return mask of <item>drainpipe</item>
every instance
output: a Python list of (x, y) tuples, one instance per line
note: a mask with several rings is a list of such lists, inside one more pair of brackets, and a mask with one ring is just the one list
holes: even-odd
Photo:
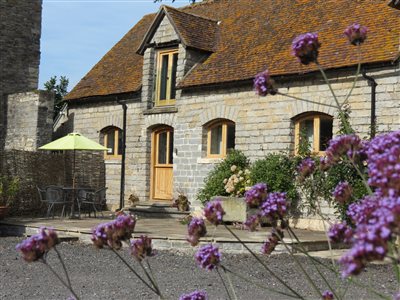
[(123, 111), (123, 128), (122, 149), (122, 154), (121, 169), (120, 190), (120, 203), (119, 210), (122, 210), (124, 206), (124, 202), (125, 184), (125, 168), (126, 148), (126, 124), (127, 110), (127, 106), (125, 101), (118, 100), (117, 103), (121, 105), (122, 105)]
[(374, 138), (376, 133), (376, 86), (378, 85), (376, 81), (370, 76), (366, 75), (366, 71), (363, 68), (362, 73), (363, 78), (367, 80), (368, 81), (368, 85), (371, 86), (371, 112), (370, 131), (370, 138)]

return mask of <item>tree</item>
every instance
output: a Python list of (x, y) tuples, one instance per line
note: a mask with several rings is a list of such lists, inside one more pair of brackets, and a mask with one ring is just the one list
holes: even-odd
[(59, 82), (57, 85), (57, 76), (52, 76), (48, 81), (44, 83), (44, 86), (47, 91), (52, 91), (55, 93), (54, 110), (54, 119), (58, 115), (63, 105), (63, 99), (67, 92), (69, 81), (65, 76), (60, 76)]

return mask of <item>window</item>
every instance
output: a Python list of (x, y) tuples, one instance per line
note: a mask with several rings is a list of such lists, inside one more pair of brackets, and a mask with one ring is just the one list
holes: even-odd
[(159, 51), (157, 55), (157, 71), (156, 90), (155, 105), (158, 106), (172, 105), (175, 103), (176, 89), (176, 74), (178, 58), (178, 50), (167, 50), (165, 51)]
[(117, 159), (121, 158), (122, 152), (122, 141), (123, 137), (122, 130), (116, 127), (109, 127), (107, 128), (102, 130), (103, 144), (104, 146), (108, 148), (108, 149), (105, 153), (105, 158), (108, 159)]
[(226, 156), (227, 152), (235, 147), (235, 124), (232, 122), (224, 120), (226, 121), (220, 121), (214, 122), (209, 125), (207, 129), (207, 157), (216, 158), (221, 158)]
[(326, 149), (328, 145), (329, 140), (332, 139), (333, 123), (333, 118), (328, 115), (322, 114), (310, 114), (306, 116), (298, 119), (297, 119), (295, 123), (295, 152), (297, 155), (300, 143), (305, 142), (309, 145), (309, 150), (315, 153), (319, 154), (323, 154)]

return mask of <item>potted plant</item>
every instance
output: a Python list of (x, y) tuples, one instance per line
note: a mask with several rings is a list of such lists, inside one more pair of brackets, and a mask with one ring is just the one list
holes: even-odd
[(0, 176), (0, 219), (6, 218), (4, 217), (7, 216), (9, 209), (11, 203), (15, 197), (19, 189), (19, 177)]
[(223, 181), (225, 192), (230, 196), (219, 196), (212, 198), (221, 200), (222, 206), (225, 212), (224, 220), (230, 222), (244, 222), (247, 218), (249, 211), (246, 203), (244, 199), (244, 194), (246, 190), (251, 184), (250, 179), (250, 171), (246, 168), (243, 170), (239, 167), (235, 165), (231, 165), (230, 170), (231, 172), (229, 177), (224, 179)]
[(178, 191), (178, 197), (175, 199), (174, 200), (173, 207), (177, 207), (178, 211), (189, 211), (189, 201), (187, 196), (182, 190)]

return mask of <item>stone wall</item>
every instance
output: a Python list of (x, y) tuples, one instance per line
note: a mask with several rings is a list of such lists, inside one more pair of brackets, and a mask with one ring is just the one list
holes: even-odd
[[(325, 113), (332, 116), (336, 116), (336, 110), (329, 89), (319, 76), (283, 82), (279, 87), (280, 92), (310, 100), (309, 102), (296, 100), (280, 95), (264, 97), (256, 96), (250, 84), (229, 88), (200, 88), (196, 90), (183, 92), (177, 103), (178, 112), (176, 117), (175, 138), (174, 145), (178, 154), (174, 161), (174, 187), (183, 187), (192, 202), (205, 177), (218, 160), (205, 158), (206, 154), (202, 145), (204, 141), (204, 125), (209, 121), (220, 118), (228, 119), (236, 123), (236, 149), (241, 150), (253, 161), (263, 157), (268, 153), (275, 152), (285, 152), (293, 153), (294, 147), (294, 125), (293, 118), (302, 113), (312, 111)], [(400, 77), (398, 64), (390, 67), (369, 70), (368, 74), (376, 79), (378, 84), (376, 109), (378, 132), (400, 129), (400, 99)], [(371, 88), (364, 79), (360, 78), (349, 100), (352, 107), (351, 122), (355, 129), (362, 136), (368, 136), (370, 123), (370, 96)], [(336, 93), (341, 101), (346, 96), (352, 84), (354, 73), (349, 71), (333, 71), (328, 73)], [(335, 117), (333, 133), (338, 131), (338, 123)]]
[(53, 92), (42, 91), (38, 91), (11, 94), (6, 97), (7, 109), (7, 120), (5, 138), (5, 149), (10, 149), (34, 151), (39, 147), (51, 141), (52, 135), (54, 96)]
[[(39, 214), (43, 214), (46, 208), (45, 204), (41, 203), (36, 186), (43, 187), (50, 185), (65, 186), (72, 186), (72, 177), (73, 153), (69, 151), (62, 153), (52, 153), (48, 151), (35, 152), (12, 150), (0, 151), (0, 172), (1, 176), (19, 177), (20, 187), (17, 195), (11, 206), (12, 213), (16, 215), (27, 214), (32, 215)], [(76, 163), (75, 172), (76, 186), (81, 187), (91, 187), (96, 189), (104, 186), (105, 170), (102, 155), (85, 151), (77, 151), (75, 159)]]
[(0, 109), (0, 149), (3, 149), (4, 143), (4, 135), (6, 131), (7, 116), (5, 113), (7, 110), (5, 95), (9, 94), (30, 91), (38, 88), (38, 83), (40, 52), (41, 16), (42, 4), (42, 0), (36, 0), (23, 1), (19, 0), (0, 0)]
[[(250, 82), (182, 90), (177, 90), (175, 107), (153, 107), (155, 59), (155, 49), (149, 48), (144, 52), (143, 83), (141, 94), (128, 102), (126, 165), (126, 199), (132, 193), (137, 194), (142, 202), (150, 199), (151, 132), (160, 125), (168, 125), (174, 128), (174, 163), (173, 170), (175, 195), (179, 191), (185, 192), (194, 206), (200, 204), (194, 199), (208, 172), (221, 160), (206, 158), (206, 123), (216, 119), (228, 119), (236, 123), (236, 149), (243, 151), (253, 162), (272, 152), (284, 152), (294, 154), (294, 119), (305, 112), (320, 112), (334, 117), (334, 135), (338, 129), (335, 104), (328, 87), (317, 73), (278, 80), (279, 91), (308, 101), (301, 101), (281, 95), (262, 97), (256, 96)], [(386, 67), (370, 68), (367, 73), (377, 80), (377, 114), (378, 132), (400, 129), (400, 115), (394, 111), (400, 111), (400, 85), (399, 64)], [(114, 125), (122, 129), (122, 107), (114, 102), (103, 102), (91, 103), (87, 102), (72, 106), (69, 112), (73, 115), (74, 129), (95, 140), (99, 139), (101, 128)], [(361, 136), (368, 136), (370, 121), (370, 98), (371, 88), (361, 76), (349, 100), (352, 108), (351, 123)], [(204, 59), (205, 53), (186, 49), (180, 43), (178, 51), (177, 83), (198, 62)], [(355, 70), (341, 70), (339, 71), (328, 71), (328, 75), (339, 99), (343, 101), (353, 83)], [(107, 174), (106, 184), (109, 188), (110, 199), (117, 204), (119, 199), (120, 161), (106, 161)], [(162, 43), (175, 41), (177, 36), (167, 18), (164, 18), (153, 37), (153, 42)]]

